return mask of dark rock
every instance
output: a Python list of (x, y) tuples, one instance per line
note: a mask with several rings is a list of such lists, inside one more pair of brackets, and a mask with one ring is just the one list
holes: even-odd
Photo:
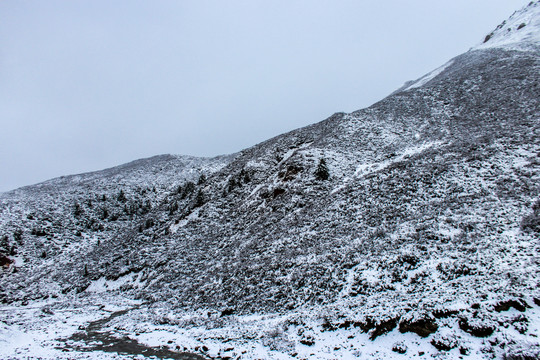
[(399, 325), (399, 330), (401, 333), (412, 332), (422, 337), (426, 337), (433, 333), (434, 333), (438, 330), (438, 326), (435, 321), (435, 320), (428, 317), (424, 318), (415, 320), (408, 321), (410, 320), (402, 320)]
[(457, 310), (439, 309), (433, 311), (433, 316), (438, 319), (445, 318), (452, 316), (456, 315), (460, 312)]
[(407, 351), (407, 346), (402, 343), (397, 343), (393, 345), (392, 350), (393, 351), (400, 354), (405, 354)]
[(495, 327), (491, 325), (487, 324), (470, 324), (466, 318), (462, 318), (458, 321), (460, 329), (476, 337), (487, 337), (492, 335), (495, 329)]
[(457, 347), (458, 343), (457, 343), (456, 339), (449, 337), (440, 337), (432, 339), (430, 343), (437, 349), (441, 351), (449, 351)]
[(315, 342), (313, 338), (309, 336), (302, 338), (299, 342), (304, 345), (309, 346), (315, 345), (314, 344)]
[(226, 316), (228, 316), (234, 314), (234, 309), (230, 308), (222, 310), (220, 315), (221, 317)]
[(379, 336), (383, 335), (391, 331), (395, 328), (397, 327), (398, 322), (399, 318), (391, 318), (389, 319), (381, 322), (374, 325), (374, 330), (373, 328), (370, 334), (370, 340), (374, 340), (375, 339)]
[(273, 198), (275, 198), (285, 193), (285, 189), (281, 188), (275, 188), (273, 191)]
[(2, 254), (0, 254), (0, 266), (8, 267), (10, 265), (14, 262), (13, 260)]
[(494, 306), (495, 311), (500, 312), (504, 311), (508, 311), (511, 307), (521, 312), (527, 311), (526, 310), (526, 309), (531, 307), (522, 299), (512, 299), (510, 300), (502, 301), (498, 303)]

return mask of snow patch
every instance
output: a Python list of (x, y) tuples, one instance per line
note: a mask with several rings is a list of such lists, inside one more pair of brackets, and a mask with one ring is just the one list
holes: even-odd
[(199, 209), (197, 209), (187, 217), (186, 218), (181, 220), (177, 223), (170, 226), (170, 232), (174, 234), (175, 233), (179, 230), (178, 229), (187, 225), (189, 221), (196, 219), (199, 215)]
[(97, 280), (93, 281), (91, 285), (86, 289), (87, 292), (94, 293), (101, 293), (110, 291), (119, 290), (123, 286), (128, 284), (133, 287), (141, 287), (142, 283), (140, 280), (140, 274), (131, 273), (127, 275), (122, 276), (115, 280), (108, 280), (103, 277)]
[(486, 37), (482, 43), (474, 47), (472, 50), (493, 48), (500, 47), (513, 50), (520, 50), (527, 49), (530, 45), (537, 46), (540, 44), (540, 1), (534, 1), (524, 8), (516, 12), (506, 21), (501, 24), (491, 33)]
[(418, 146), (412, 147), (407, 149), (400, 155), (391, 159), (376, 163), (360, 164), (357, 168), (355, 174), (356, 177), (362, 177), (374, 172), (379, 171), (386, 168), (392, 164), (398, 162), (405, 160), (405, 158), (421, 153), (426, 150), (434, 146), (442, 144), (441, 140), (434, 142), (430, 142), (422, 144)]
[(445, 64), (422, 77), (414, 82), (402, 91), (405, 91), (420, 87), (426, 84), (440, 74), (447, 68), (453, 64), (453, 59)]

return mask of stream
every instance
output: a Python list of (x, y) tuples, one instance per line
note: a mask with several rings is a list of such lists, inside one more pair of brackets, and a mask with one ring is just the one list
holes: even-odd
[(90, 352), (99, 351), (117, 353), (121, 355), (141, 355), (161, 359), (190, 360), (203, 360), (207, 359), (199, 355), (189, 353), (172, 351), (165, 347), (150, 347), (140, 343), (135, 340), (125, 337), (120, 338), (115, 336), (113, 331), (107, 331), (103, 329), (105, 325), (115, 318), (123, 315), (139, 307), (139, 306), (129, 309), (113, 312), (107, 317), (89, 323), (85, 329), (75, 333), (70, 338), (58, 339), (66, 344), (60, 349), (70, 349), (83, 352)]

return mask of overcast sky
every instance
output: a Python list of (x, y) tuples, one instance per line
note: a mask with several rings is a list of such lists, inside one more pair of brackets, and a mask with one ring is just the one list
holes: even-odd
[(235, 152), (281, 133), (322, 120), (338, 111), (350, 112), (370, 105), (386, 96), (405, 82), (419, 77), (483, 40), (484, 36), (516, 10), (527, 4), (528, 0), (439, 0), (272, 1), (82, 0), (45, 1), (1, 0), (0, 8), (0, 192), (59, 176), (102, 169), (140, 158), (166, 153), (208, 156)]

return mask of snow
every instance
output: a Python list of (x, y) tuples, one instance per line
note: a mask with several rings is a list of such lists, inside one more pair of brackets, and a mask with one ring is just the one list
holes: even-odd
[(285, 163), (294, 155), (298, 152), (303, 150), (307, 148), (312, 145), (312, 142), (307, 142), (309, 143), (304, 143), (297, 147), (290, 149), (284, 154), (282, 159), (279, 163), (278, 166), (279, 166)]
[[(322, 329), (320, 319), (325, 310), (320, 309), (284, 315), (276, 314), (237, 316), (226, 319), (220, 328), (208, 328), (204, 326), (197, 326), (187, 329), (169, 325), (156, 325), (127, 318), (114, 326), (128, 330), (135, 325), (138, 335), (128, 335), (142, 344), (155, 347), (161, 346), (194, 351), (203, 347), (207, 348), (205, 354), (214, 357), (234, 356), (243, 359), (293, 359), (297, 358), (312, 359), (383, 359), (426, 358), (453, 359), (461, 356), (471, 359), (485, 359), (484, 350), (489, 340), (474, 337), (458, 329), (457, 320), (451, 318), (439, 320), (439, 332), (424, 339), (413, 333), (401, 333), (397, 328), (373, 340), (359, 329), (354, 327), (326, 331)], [(510, 339), (526, 350), (535, 345), (525, 340), (524, 336), (510, 327), (497, 332), (496, 338), (505, 341)], [(461, 354), (458, 346), (450, 351), (438, 351), (432, 344), (433, 339), (457, 339), (460, 346), (467, 349), (468, 357)], [(540, 312), (537, 307), (528, 311), (531, 318), (530, 334), (539, 335)], [(511, 310), (504, 314), (509, 319), (522, 314), (515, 310)], [(393, 348), (398, 345), (407, 350), (405, 354), (396, 353)], [(466, 304), (455, 303), (451, 308), (464, 308)], [(312, 346), (301, 342), (310, 337)], [(301, 319), (303, 325), (295, 325), (295, 319)], [(120, 330), (119, 337), (124, 333)], [(226, 342), (220, 341), (227, 338)]]
[(170, 230), (173, 234), (177, 232), (179, 228), (186, 226), (189, 222), (194, 220), (194, 219), (198, 218), (199, 214), (199, 210), (197, 209), (187, 217), (186, 218), (181, 220), (177, 223), (170, 226)]
[[(62, 337), (66, 337), (78, 330), (79, 325), (95, 319), (97, 315), (84, 311), (84, 312), (74, 309), (68, 309), (64, 311), (56, 311), (50, 315), (43, 313), (40, 308), (30, 306), (17, 309), (13, 315), (17, 315), (16, 323), (8, 325), (4, 322), (0, 322), (0, 358), (22, 359), (39, 357), (43, 359), (85, 359), (119, 359), (120, 357), (116, 354), (95, 353), (91, 354), (76, 354), (62, 351), (61, 344), (56, 339)], [(0, 307), (0, 314), (2, 320), (6, 319), (6, 309)], [(55, 348), (60, 345), (60, 349)]]
[[(434, 142), (428, 142), (415, 146), (405, 149), (401, 154), (390, 159), (378, 162), (372, 163), (362, 163), (357, 166), (353, 176), (353, 178), (359, 178), (384, 169), (395, 163), (403, 161), (410, 157), (421, 153), (430, 148), (438, 146), (444, 143), (440, 141), (436, 141)], [(342, 184), (332, 190), (330, 194), (334, 194), (339, 191), (344, 189), (347, 185), (352, 179), (351, 177), (344, 177), (342, 183)]]
[[(244, 359), (389, 359), (422, 358), (454, 359), (461, 356), (459, 346), (447, 351), (437, 350), (432, 341), (467, 347), (469, 359), (500, 358), (507, 351), (533, 351), (538, 345), (540, 321), (538, 302), (538, 234), (521, 229), (522, 218), (531, 214), (538, 197), (538, 144), (534, 137), (538, 99), (519, 89), (513, 92), (517, 77), (529, 90), (537, 72), (530, 59), (538, 53), (517, 54), (491, 50), (480, 54), (500, 58), (503, 67), (495, 70), (481, 62), (485, 57), (465, 53), (466, 60), (480, 60), (482, 66), (465, 68), (471, 75), (465, 82), (447, 77), (431, 86), (390, 97), (368, 109), (341, 116), (284, 135), (243, 151), (237, 158), (205, 159), (169, 156), (143, 160), (101, 172), (59, 179), (0, 196), (2, 234), (20, 250), (14, 265), (2, 272), (1, 294), (14, 303), (0, 306), (0, 358), (120, 358), (139, 357), (68, 350), (65, 339), (99, 319), (102, 332), (111, 332), (117, 340), (128, 337), (146, 345), (206, 355)], [(536, 20), (527, 16), (538, 13), (538, 1), (496, 31), (486, 46), (515, 46), (514, 39), (498, 31), (511, 26), (510, 34), (521, 34), (520, 44), (532, 44)], [(207, 171), (212, 172), (201, 187), (209, 201), (194, 210), (191, 197), (180, 198), (177, 187)], [(439, 330), (423, 338), (411, 332), (401, 333), (399, 324), (417, 319), (435, 322)], [(421, 78), (408, 89), (424, 86), (447, 69), (459, 71), (470, 63), (454, 61)], [(485, 338), (475, 337), (460, 326), (461, 319), (494, 327), (493, 334)], [(152, 206), (148, 213), (129, 213), (117, 196), (120, 186), (139, 209), (149, 200)], [(312, 173), (320, 158), (326, 158), (332, 177), (327, 181), (317, 181)], [(501, 301), (525, 301), (530, 307), (524, 311), (495, 309)], [(223, 186), (236, 177), (242, 184), (227, 193)], [(73, 215), (74, 201), (84, 205), (85, 217)], [(116, 221), (101, 215), (103, 207), (120, 214)], [(283, 173), (295, 164), (302, 169), (285, 180)], [(178, 212), (169, 212), (172, 200), (182, 203)], [(46, 236), (30, 232), (37, 227), (48, 229)], [(375, 328), (387, 321), (391, 325), (387, 332)], [(91, 219), (103, 228), (92, 229), (85, 221)], [(157, 225), (140, 228), (151, 217)], [(510, 101), (518, 91), (523, 103)], [(483, 90), (490, 91), (490, 98), (480, 96)], [(17, 241), (16, 230), (25, 229)], [(243, 170), (249, 179), (239, 177)]]
[(499, 47), (514, 50), (528, 49), (530, 45), (538, 46), (540, 43), (540, 1), (532, 1), (529, 5), (513, 14), (508, 20), (503, 23), (493, 32), (489, 35), (490, 39), (477, 45), (472, 50), (486, 49)]
[(136, 274), (132, 273), (127, 275), (122, 276), (115, 280), (108, 280), (103, 277), (97, 280), (93, 281), (86, 291), (93, 293), (99, 293), (111, 291), (118, 290), (123, 286), (127, 284), (136, 287), (140, 287), (143, 285), (140, 281), (141, 274)]
[(401, 162), (407, 158), (420, 153), (432, 147), (442, 144), (439, 140), (438, 142), (427, 142), (417, 146), (409, 148), (404, 151), (398, 156), (394, 158), (384, 161), (376, 163), (361, 164), (356, 168), (355, 176), (360, 177), (365, 176), (369, 174), (386, 168), (392, 164), (397, 162)]
[[(440, 74), (446, 69), (452, 65), (453, 63), (453, 59), (445, 64), (422, 77), (414, 82), (403, 90), (404, 91), (405, 91), (420, 87), (426, 84)], [(416, 134), (418, 139), (420, 134)]]
[[(518, 50), (529, 49), (531, 45), (537, 47), (540, 43), (540, 1), (533, 1), (526, 7), (516, 12), (493, 32), (489, 36), (489, 40), (481, 43), (471, 48), (471, 50), (478, 50), (494, 48), (503, 48), (511, 50)], [(446, 69), (452, 65), (454, 61), (450, 61), (415, 81), (407, 83), (400, 91), (406, 91), (424, 86), (425, 85), (439, 75)]]

